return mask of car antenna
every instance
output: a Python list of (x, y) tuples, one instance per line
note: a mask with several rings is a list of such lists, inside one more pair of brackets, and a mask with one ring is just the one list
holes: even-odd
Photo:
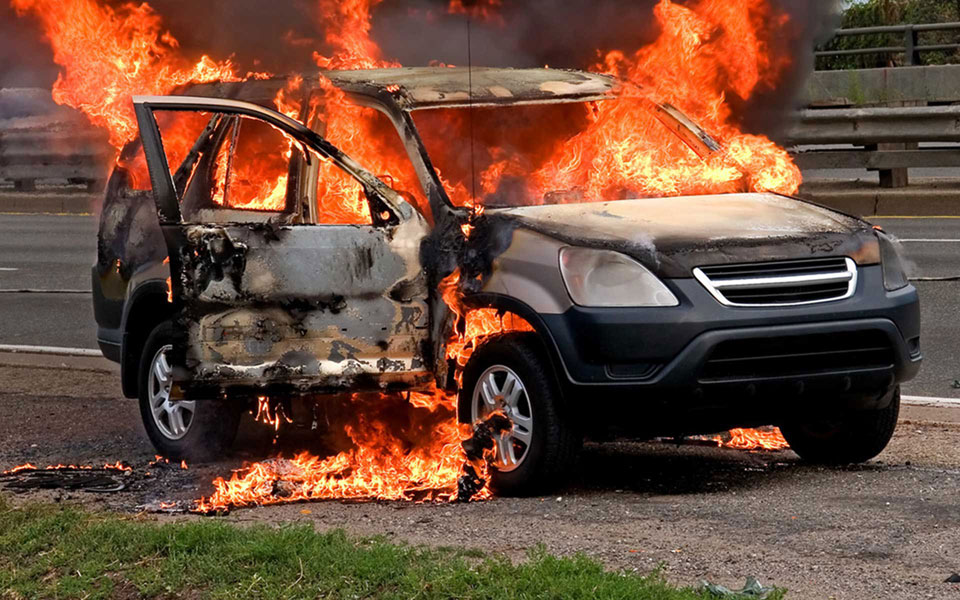
[(473, 210), (476, 210), (477, 197), (476, 182), (475, 142), (473, 100), (472, 63), (472, 17), (469, 11), (467, 11), (467, 35), (468, 81), (468, 112), (470, 143), (471, 173), (471, 189)]

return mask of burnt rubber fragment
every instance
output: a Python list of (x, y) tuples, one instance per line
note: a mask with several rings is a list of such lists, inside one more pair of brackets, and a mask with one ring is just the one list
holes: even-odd
[(468, 462), (464, 466), (464, 474), (458, 479), (458, 487), (457, 502), (467, 502), (485, 487), (486, 482), (478, 473), (474, 465), (481, 463), (485, 460), (486, 454), (494, 448), (496, 437), (512, 428), (512, 422), (500, 411), (493, 413), (485, 419), (474, 424), (472, 437), (462, 442), (463, 449)]

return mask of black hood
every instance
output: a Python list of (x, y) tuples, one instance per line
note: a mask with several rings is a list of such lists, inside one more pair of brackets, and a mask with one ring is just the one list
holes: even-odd
[(550, 236), (572, 245), (612, 249), (632, 256), (662, 277), (692, 277), (692, 268), (700, 266), (847, 255), (861, 264), (876, 264), (879, 260), (878, 243), (870, 225), (864, 221), (813, 204), (774, 194), (724, 194), (720, 195), (627, 200), (612, 202), (537, 206), (490, 210), (497, 217), (515, 221), (518, 225)]

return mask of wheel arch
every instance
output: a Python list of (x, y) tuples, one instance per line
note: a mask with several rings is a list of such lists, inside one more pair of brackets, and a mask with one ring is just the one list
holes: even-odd
[[(524, 302), (513, 297), (496, 293), (480, 292), (464, 298), (464, 304), (468, 310), (489, 309), (512, 313), (525, 320), (534, 330), (535, 336), (548, 359), (561, 394), (566, 394), (566, 370), (555, 339), (543, 319), (534, 309)], [(466, 401), (461, 393), (458, 403), (458, 411), (460, 415), (465, 414), (461, 404)]]
[(155, 327), (172, 316), (172, 308), (167, 299), (167, 285), (165, 281), (151, 280), (141, 284), (134, 289), (126, 303), (122, 322), (121, 375), (122, 390), (125, 397), (134, 398), (138, 397), (138, 376), (142, 350), (150, 334)]

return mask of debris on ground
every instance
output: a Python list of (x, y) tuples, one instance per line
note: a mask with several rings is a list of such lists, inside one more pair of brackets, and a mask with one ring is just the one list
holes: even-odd
[(463, 468), (464, 474), (458, 479), (458, 487), (457, 502), (467, 502), (486, 487), (486, 481), (479, 471), (484, 470), (488, 454), (492, 452), (496, 443), (495, 438), (512, 428), (512, 423), (507, 416), (500, 411), (496, 411), (483, 420), (474, 424), (472, 437), (462, 442), (462, 447), (467, 461)]
[(723, 586), (710, 583), (706, 581), (701, 581), (701, 587), (715, 597), (725, 599), (737, 600), (738, 599), (758, 599), (762, 600), (767, 598), (778, 589), (774, 587), (764, 587), (755, 577), (748, 577), (744, 587), (740, 590), (731, 590)]
[[(155, 456), (154, 460), (135, 467), (126, 461), (119, 461), (101, 466), (68, 464), (59, 464), (41, 467), (28, 463), (0, 472), (0, 490), (21, 493), (42, 490), (59, 490), (100, 494), (108, 494), (131, 491), (136, 492), (150, 489), (165, 495), (173, 488), (183, 488), (184, 484), (192, 486), (186, 473), (188, 466), (184, 461), (176, 462), (160, 456)], [(159, 507), (172, 503), (156, 500), (147, 503)], [(137, 510), (146, 510), (142, 505), (138, 505)]]
[(110, 493), (124, 491), (127, 487), (128, 478), (132, 470), (127, 464), (118, 462), (101, 468), (89, 466), (63, 465), (52, 465), (42, 469), (28, 464), (0, 473), (0, 488), (12, 491), (21, 491), (47, 489), (77, 490), (98, 493)]
[(953, 573), (943, 582), (948, 583), (960, 583), (960, 573)]
[(155, 501), (144, 504), (137, 505), (136, 509), (141, 512), (155, 513), (160, 514), (177, 514), (189, 512), (193, 509), (196, 503), (191, 500), (184, 501)]

